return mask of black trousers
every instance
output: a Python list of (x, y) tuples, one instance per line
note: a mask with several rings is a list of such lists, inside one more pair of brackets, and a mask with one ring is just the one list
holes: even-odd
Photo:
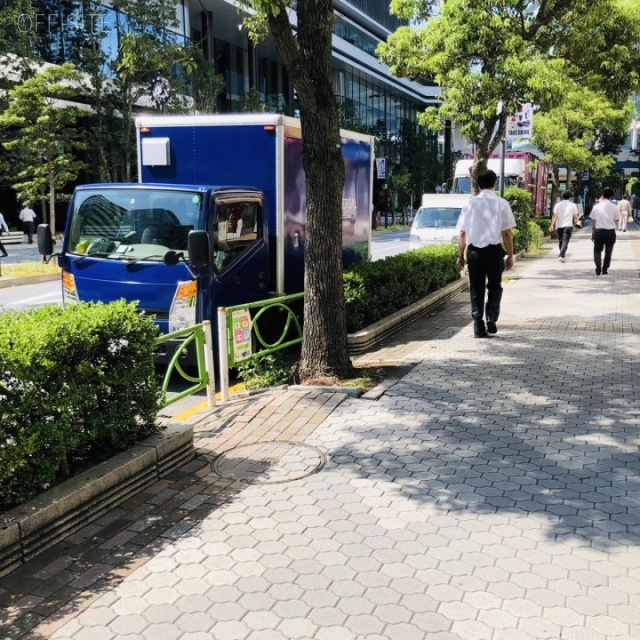
[(24, 222), (24, 231), (27, 236), (28, 244), (32, 244), (33, 242), (34, 226), (34, 222), (32, 221), (26, 221), (28, 222)]
[(467, 261), (469, 276), (471, 308), (472, 318), (477, 321), (483, 321), (485, 313), (485, 294), (486, 296), (486, 319), (495, 322), (499, 319), (500, 311), (500, 306), (502, 295), (501, 277), (505, 267), (504, 262), (504, 250), (501, 244), (479, 248), (469, 245), (467, 249)]
[(4, 257), (7, 253), (5, 248), (0, 238), (0, 251)]
[[(613, 247), (616, 241), (616, 233), (615, 229), (596, 229), (594, 236), (594, 259), (596, 270), (608, 271), (611, 262)], [(602, 263), (602, 253), (604, 247), (604, 260)]]
[(573, 227), (563, 227), (557, 229), (559, 248), (559, 256), (564, 258), (571, 238), (572, 234)]

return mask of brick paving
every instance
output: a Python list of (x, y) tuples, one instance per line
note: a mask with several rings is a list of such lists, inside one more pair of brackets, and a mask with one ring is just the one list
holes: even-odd
[(609, 276), (595, 277), (588, 230), (574, 235), (565, 264), (558, 263), (555, 247), (544, 257), (522, 260), (508, 276), (497, 337), (474, 340), (466, 292), (358, 359), (359, 364), (392, 364), (398, 367), (384, 386), (357, 399), (341, 393), (276, 389), (196, 417), (197, 459), (0, 581), (0, 638), (75, 640), (277, 640), (295, 638), (306, 640), (628, 640), (640, 638), (640, 406), (633, 393), (639, 376), (640, 282), (638, 278), (640, 233), (633, 223), (628, 233), (619, 235)]

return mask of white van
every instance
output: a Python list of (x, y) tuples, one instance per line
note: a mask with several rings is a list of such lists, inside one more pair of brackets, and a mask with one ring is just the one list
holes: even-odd
[(469, 202), (472, 194), (423, 194), (421, 206), (414, 217), (410, 233), (410, 250), (426, 246), (440, 244), (456, 244), (458, 240), (458, 233), (456, 227), (462, 208)]

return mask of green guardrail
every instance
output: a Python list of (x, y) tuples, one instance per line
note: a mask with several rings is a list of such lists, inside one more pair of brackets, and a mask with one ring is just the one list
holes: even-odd
[[(226, 318), (226, 337), (228, 360), (228, 366), (233, 368), (238, 362), (234, 356), (234, 339), (232, 321), (234, 311), (260, 309), (256, 314), (252, 315), (250, 328), (252, 336), (255, 336), (257, 351), (248, 357), (254, 357), (257, 353), (264, 354), (271, 353), (302, 343), (302, 328), (300, 323), (289, 303), (304, 299), (304, 292), (275, 298), (270, 298), (252, 303), (223, 308)], [(267, 313), (276, 310), (281, 310), (285, 315), (280, 335), (274, 342), (267, 342), (259, 328), (259, 321)], [(295, 333), (295, 337), (287, 338), (292, 327)]]
[[(219, 363), (220, 387), (221, 402), (224, 404), (229, 398), (229, 368), (235, 366), (240, 360), (236, 358), (234, 343), (234, 331), (233, 320), (234, 312), (250, 311), (256, 309), (260, 309), (251, 319), (249, 326), (252, 345), (255, 344), (256, 348), (252, 354), (241, 359), (246, 360), (254, 357), (258, 354), (269, 354), (302, 343), (302, 327), (293, 309), (289, 306), (292, 302), (304, 300), (304, 292), (275, 298), (268, 298), (260, 301), (223, 308), (218, 308), (218, 345), (226, 345), (226, 349), (220, 348), (218, 353)], [(278, 338), (271, 342), (267, 341), (260, 330), (258, 324), (264, 314), (279, 309), (284, 315), (281, 324), (282, 328)]]
[[(206, 333), (206, 322), (165, 334), (157, 338), (155, 342), (155, 346), (177, 339), (182, 339), (182, 343), (173, 356), (168, 365), (162, 384), (162, 391), (164, 398), (162, 404), (163, 408), (201, 390), (209, 387), (210, 377), (205, 360), (205, 350), (207, 342)], [(182, 352), (192, 346), (196, 350), (197, 374), (194, 376), (187, 373), (180, 364), (179, 359)], [(187, 388), (169, 397), (165, 396), (174, 371), (178, 373), (183, 379), (192, 384)]]
[[(240, 360), (235, 358), (233, 326), (233, 314), (237, 311), (252, 310), (259, 309), (255, 315), (251, 315), (250, 332), (255, 341), (256, 352), (247, 357), (252, 358), (258, 353), (263, 354), (272, 353), (302, 343), (302, 326), (294, 310), (289, 306), (292, 302), (303, 300), (304, 292), (218, 309), (218, 334), (219, 344), (228, 348), (219, 350), (221, 398), (223, 403), (228, 400), (229, 378), (229, 368), (235, 366)], [(205, 354), (213, 355), (210, 333), (210, 322), (205, 322), (157, 337), (155, 346), (178, 339), (183, 341), (170, 360), (162, 384), (163, 401), (161, 407), (165, 407), (199, 391), (206, 388), (210, 407), (215, 403), (215, 392), (213, 388), (213, 364), (205, 362)], [(262, 334), (259, 324), (265, 313), (279, 310), (283, 314), (278, 337), (270, 343)], [(189, 375), (178, 361), (184, 349), (195, 348), (197, 363), (197, 375)], [(169, 397), (166, 395), (172, 375), (177, 372), (182, 379), (192, 384), (189, 387)]]

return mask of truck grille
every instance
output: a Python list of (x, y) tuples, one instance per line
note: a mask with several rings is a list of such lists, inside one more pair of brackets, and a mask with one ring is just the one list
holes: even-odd
[(140, 311), (143, 316), (147, 317), (151, 317), (157, 320), (168, 321), (169, 317), (169, 311), (165, 310), (157, 309), (158, 310), (150, 309), (141, 309)]

